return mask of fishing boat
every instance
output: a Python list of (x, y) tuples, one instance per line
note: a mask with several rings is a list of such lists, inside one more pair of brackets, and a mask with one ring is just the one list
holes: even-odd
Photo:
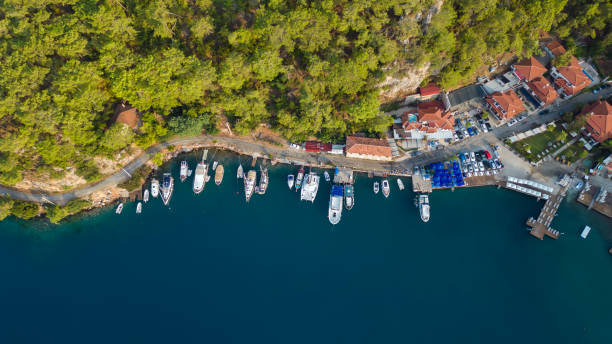
[(186, 161), (181, 161), (180, 170), (180, 181), (182, 182), (187, 178), (188, 170), (188, 165)]
[(304, 180), (304, 184), (301, 191), (301, 200), (310, 201), (314, 203), (318, 190), (320, 180), (320, 176), (313, 172), (309, 172), (311, 173), (305, 175)]
[(121, 213), (123, 209), (124, 205), (123, 203), (119, 203), (118, 207), (117, 207), (115, 212), (117, 213), (115, 214), (121, 214)]
[(250, 170), (247, 174), (246, 178), (244, 178), (245, 196), (246, 201), (249, 202), (249, 201), (255, 190), (255, 186), (256, 182), (257, 174), (255, 170)]
[(168, 205), (173, 192), (173, 184), (174, 180), (170, 173), (164, 173), (162, 182), (161, 191), (161, 195), (164, 205)]
[(260, 167), (261, 172), (259, 185), (256, 190), (258, 194), (265, 194), (268, 184), (268, 172), (267, 168)]
[(289, 174), (287, 178), (287, 180), (288, 186), (290, 190), (292, 189), (294, 184), (295, 178), (293, 174)]
[(298, 172), (296, 181), (295, 185), (296, 189), (296, 191), (300, 189), (301, 188), (304, 177), (305, 172), (303, 166), (302, 166)]
[(430, 207), (429, 202), (428, 195), (420, 195), (418, 201), (420, 215), (423, 222), (428, 222), (430, 217)]
[(215, 171), (218, 165), (218, 162), (216, 161), (213, 162), (212, 170)]
[(580, 236), (584, 239), (586, 239), (589, 234), (591, 230), (591, 227), (587, 226), (585, 226)]
[(143, 197), (143, 200), (145, 203), (148, 202), (149, 198), (149, 190), (147, 189), (145, 189)]
[(373, 190), (375, 194), (378, 194), (379, 190), (379, 182), (377, 181), (375, 182), (374, 182), (373, 186)]
[(353, 185), (347, 183), (344, 187), (344, 191), (345, 205), (347, 209), (348, 210), (352, 209), (354, 205), (354, 190)]
[(329, 182), (331, 180), (330, 177), (329, 173), (326, 171), (324, 171), (324, 175), (325, 181)]
[(333, 185), (331, 191), (328, 212), (328, 218), (330, 222), (334, 225), (340, 222), (342, 212), (343, 194), (343, 187), (340, 185)]
[(389, 183), (387, 179), (384, 179), (382, 182), (382, 189), (383, 195), (387, 198), (389, 196), (390, 192), (390, 188)]
[(221, 184), (223, 179), (224, 172), (224, 168), (223, 165), (218, 165), (215, 171), (215, 183), (217, 186)]
[(243, 168), (241, 164), (240, 164), (237, 170), (237, 178), (239, 179), (244, 177), (243, 170)]
[(136, 210), (136, 214), (140, 214), (142, 211), (142, 204), (143, 203), (139, 202), (137, 204)]
[(157, 198), (159, 194), (159, 181), (155, 178), (154, 177), (151, 181), (151, 195), (153, 198)]
[(199, 194), (204, 188), (207, 177), (208, 164), (203, 160), (197, 164), (195, 172), (195, 176), (193, 182), (193, 191), (195, 194)]
[(399, 190), (404, 190), (404, 185), (401, 179), (398, 178), (397, 181), (397, 185), (398, 183)]

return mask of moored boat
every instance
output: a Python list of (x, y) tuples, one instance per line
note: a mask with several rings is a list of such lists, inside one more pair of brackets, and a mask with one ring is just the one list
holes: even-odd
[(390, 192), (390, 188), (389, 183), (387, 179), (384, 179), (382, 182), (382, 189), (383, 195), (387, 198), (389, 196)]
[(248, 203), (255, 190), (255, 186), (256, 182), (257, 174), (255, 170), (252, 170), (248, 171), (247, 175), (244, 179), (245, 193), (245, 198)]
[(299, 169), (297, 176), (296, 183), (295, 182), (296, 191), (300, 189), (301, 188), (305, 173), (303, 166)]
[(398, 178), (397, 181), (397, 185), (398, 183), (399, 190), (404, 190), (404, 185), (401, 179)]
[(123, 209), (124, 205), (123, 203), (119, 203), (118, 207), (117, 207), (115, 212), (117, 213), (115, 214), (121, 214), (121, 213)]
[(224, 169), (223, 165), (218, 165), (215, 171), (215, 183), (216, 185), (220, 185), (222, 182), (224, 173)]
[(288, 186), (290, 190), (292, 189), (294, 184), (295, 178), (293, 174), (289, 174), (287, 178)]
[(375, 194), (378, 194), (379, 190), (379, 182), (377, 181), (375, 182), (374, 182), (373, 186), (373, 190)]
[(154, 177), (151, 181), (151, 195), (153, 198), (157, 198), (159, 194), (159, 181), (155, 178)]
[(329, 173), (326, 171), (324, 171), (324, 177), (327, 182), (329, 182), (331, 180), (330, 177)]
[(256, 190), (258, 194), (265, 194), (268, 184), (268, 169), (266, 168), (260, 167), (261, 170), (260, 181), (259, 185)]
[(353, 185), (347, 183), (344, 187), (344, 191), (345, 205), (347, 209), (348, 210), (352, 209), (354, 205), (354, 189)]
[(164, 173), (162, 182), (161, 191), (161, 195), (164, 205), (168, 205), (173, 192), (173, 182), (174, 182), (173, 178), (170, 173)]
[(215, 171), (218, 165), (218, 162), (216, 161), (213, 162), (212, 170)]
[(149, 190), (147, 189), (145, 189), (143, 197), (143, 200), (145, 203), (148, 202), (149, 198)]
[(182, 182), (187, 178), (188, 170), (188, 166), (187, 162), (183, 160), (182, 162), (181, 160), (180, 171), (180, 181)]
[(585, 226), (580, 236), (584, 239), (586, 239), (589, 234), (591, 230), (591, 227), (587, 226)]
[(334, 225), (340, 222), (342, 212), (343, 194), (343, 189), (341, 185), (333, 185), (331, 191), (328, 212), (328, 218), (330, 222)]
[(301, 200), (310, 201), (314, 203), (318, 190), (320, 180), (320, 176), (313, 172), (309, 172), (311, 173), (305, 175), (304, 180), (304, 184), (301, 191)]
[(243, 168), (241, 164), (240, 164), (237, 170), (237, 178), (239, 179), (244, 177)]
[(140, 214), (142, 211), (142, 204), (143, 203), (139, 202), (137, 204), (136, 210), (136, 214)]
[(430, 217), (430, 207), (429, 202), (428, 195), (420, 195), (418, 201), (420, 215), (423, 222), (428, 222)]
[(199, 194), (204, 188), (207, 177), (208, 163), (207, 165), (203, 159), (202, 161), (197, 164), (193, 183), (193, 191), (195, 194)]

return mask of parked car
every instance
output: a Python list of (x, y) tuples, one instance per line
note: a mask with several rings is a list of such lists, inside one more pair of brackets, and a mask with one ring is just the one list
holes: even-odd
[(550, 113), (550, 111), (551, 110), (547, 109), (542, 111), (541, 110), (540, 115), (544, 115)]
[(483, 150), (485, 151), (483, 152), (487, 159), (491, 159), (491, 155), (487, 150)]
[(474, 152), (470, 152), (470, 158), (471, 162), (475, 162), (476, 161), (475, 154)]
[(479, 171), (483, 172), (484, 170), (484, 165), (482, 161), (481, 161), (478, 163)]
[(485, 125), (488, 131), (491, 131), (492, 129), (492, 128), (491, 124), (487, 121), (486, 123), (485, 121)]
[(460, 140), (457, 133), (456, 134), (455, 132), (453, 136), (455, 141), (459, 141)]
[(467, 128), (467, 129), (469, 136), (473, 136), (475, 135), (474, 131), (472, 127), (471, 127)]
[(507, 122), (507, 126), (510, 127), (511, 127), (517, 123), (515, 119), (511, 119)]

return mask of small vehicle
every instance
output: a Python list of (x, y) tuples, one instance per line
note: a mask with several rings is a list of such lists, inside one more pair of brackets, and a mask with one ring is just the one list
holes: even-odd
[(550, 113), (550, 111), (551, 110), (547, 109), (542, 111), (541, 110), (540, 115), (544, 115)]
[(473, 131), (472, 127), (471, 127), (467, 128), (467, 129), (469, 136), (474, 136), (475, 134), (474, 129)]
[(459, 141), (459, 138), (457, 133), (456, 132), (453, 136), (455, 141)]
[(473, 163), (474, 162), (476, 161), (475, 154), (474, 152), (470, 152), (470, 159)]
[(465, 137), (471, 136), (470, 135), (467, 129), (465, 129), (464, 128), (463, 133)]
[(507, 124), (508, 127), (511, 127), (517, 123), (515, 119), (511, 119)]
[(478, 163), (479, 171), (484, 172), (484, 165), (482, 161), (481, 161)]
[(487, 159), (491, 159), (491, 154), (486, 150), (485, 149), (484, 153)]

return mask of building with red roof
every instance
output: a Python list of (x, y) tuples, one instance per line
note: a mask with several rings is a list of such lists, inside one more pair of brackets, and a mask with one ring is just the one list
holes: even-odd
[(567, 52), (566, 51), (565, 49), (558, 40), (555, 40), (545, 45), (544, 49), (548, 54), (551, 58), (555, 58)]
[(587, 131), (591, 136), (594, 139), (600, 143), (612, 138), (612, 106), (606, 101), (599, 100), (588, 105), (582, 110), (581, 114), (588, 116), (585, 127)]
[(504, 92), (496, 92), (486, 97), (485, 100), (489, 109), (500, 119), (505, 120), (509, 119), (525, 111), (525, 107), (521, 100), (513, 90), (508, 90)]
[(402, 126), (406, 132), (409, 132), (412, 139), (444, 139), (453, 137), (453, 132), (454, 118), (452, 112), (446, 111), (443, 104), (438, 101), (431, 101), (418, 104), (416, 113), (405, 113), (402, 117)]
[(387, 161), (392, 160), (392, 150), (387, 140), (383, 139), (370, 138), (353, 136), (347, 136), (345, 148), (345, 153), (347, 157), (375, 160), (385, 160)]
[(304, 145), (304, 149), (307, 151), (312, 152), (330, 152), (332, 149), (332, 144), (330, 143), (324, 143), (317, 141), (306, 141)]
[(551, 68), (551, 75), (554, 79), (554, 83), (559, 94), (565, 97), (569, 97), (578, 93), (590, 84), (591, 80), (583, 71), (583, 67), (580, 65), (578, 60), (572, 55), (569, 65), (565, 66), (555, 67)]
[(436, 96), (441, 93), (441, 91), (440, 87), (432, 83), (431, 83), (424, 87), (419, 87), (419, 93), (421, 98), (424, 98)]
[(142, 125), (140, 117), (140, 114), (137, 109), (126, 103), (120, 103), (116, 105), (114, 114), (112, 118), (111, 123), (122, 123), (134, 130), (138, 129)]
[(523, 60), (511, 66), (513, 72), (519, 79), (527, 81), (531, 81), (537, 78), (542, 76), (547, 70), (536, 58), (532, 56), (531, 58)]
[(530, 91), (531, 95), (539, 102), (540, 106), (544, 106), (552, 104), (559, 96), (559, 95), (555, 89), (546, 78), (542, 77), (538, 77), (533, 80), (525, 84), (527, 90)]

